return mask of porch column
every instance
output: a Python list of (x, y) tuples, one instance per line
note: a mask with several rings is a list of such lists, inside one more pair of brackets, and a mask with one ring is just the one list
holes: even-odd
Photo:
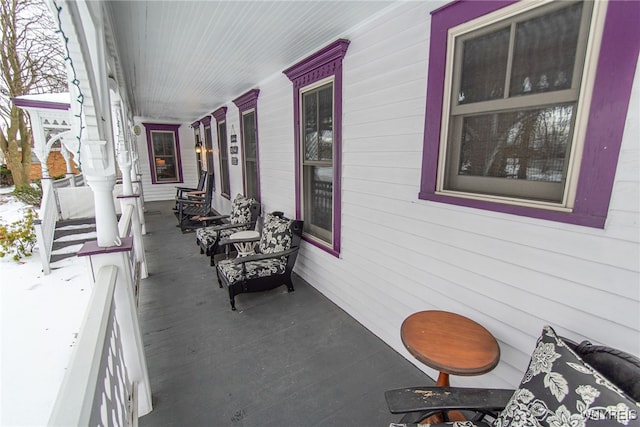
[(66, 170), (65, 177), (67, 178), (71, 178), (70, 181), (70, 185), (74, 187), (77, 185), (75, 185), (75, 181), (73, 178), (74, 174), (73, 173), (73, 169), (71, 161), (71, 157), (70, 153), (62, 142), (61, 140), (61, 154), (63, 157), (65, 161), (66, 166)]
[(94, 196), (96, 221), (97, 243), (99, 247), (107, 247), (120, 246), (120, 242), (113, 192), (116, 181), (112, 147), (105, 141), (83, 141), (81, 145), (81, 157), (87, 183), (91, 188)]

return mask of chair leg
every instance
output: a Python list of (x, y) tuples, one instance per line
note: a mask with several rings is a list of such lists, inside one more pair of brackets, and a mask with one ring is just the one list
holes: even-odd
[(288, 292), (292, 292), (295, 291), (291, 278), (287, 278), (286, 284), (287, 286)]
[(233, 290), (233, 285), (230, 285), (228, 288), (229, 297), (232, 311), (236, 311), (235, 302), (235, 293)]

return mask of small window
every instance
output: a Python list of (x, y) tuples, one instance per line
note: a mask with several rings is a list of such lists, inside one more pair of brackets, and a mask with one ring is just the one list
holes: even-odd
[(294, 94), (294, 117), (296, 165), (296, 216), (304, 221), (303, 239), (338, 257), (340, 248), (341, 200), (341, 178), (342, 68), (342, 62), (349, 44), (349, 40), (339, 40), (283, 72), (293, 82)]
[(229, 158), (227, 138), (226, 117), (226, 107), (222, 107), (214, 112), (213, 115), (217, 121), (217, 133), (219, 154), (221, 185), (221, 195), (226, 198), (230, 199), (230, 193)]
[(178, 183), (183, 182), (178, 133), (179, 125), (174, 125), (143, 123), (145, 127), (147, 136), (152, 181), (154, 184), (171, 183)]
[(244, 188), (245, 196), (254, 198), (260, 200), (259, 154), (258, 145), (257, 112), (257, 100), (259, 93), (259, 89), (254, 89), (232, 101), (238, 108), (240, 116), (241, 138), (243, 166)]
[(421, 190), (420, 198), (434, 201), (596, 227), (604, 227), (625, 119), (638, 52), (627, 39), (633, 26), (628, 18), (632, 7), (624, 2), (523, 1), (506, 6), (497, 2), (454, 2), (432, 13), (430, 50)]

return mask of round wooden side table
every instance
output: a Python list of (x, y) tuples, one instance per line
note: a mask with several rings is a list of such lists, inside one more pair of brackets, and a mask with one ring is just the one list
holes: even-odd
[(404, 345), (413, 356), (426, 365), (439, 371), (437, 386), (449, 386), (449, 375), (473, 376), (486, 373), (495, 368), (499, 361), (500, 351), (497, 341), (489, 331), (476, 322), (463, 316), (450, 312), (433, 310), (414, 313), (405, 319), (401, 327), (401, 338)]

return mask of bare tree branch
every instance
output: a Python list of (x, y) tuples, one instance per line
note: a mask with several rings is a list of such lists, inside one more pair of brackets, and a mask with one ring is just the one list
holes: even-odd
[(63, 47), (59, 38), (55, 33), (56, 27), (49, 10), (42, 0), (0, 0), (0, 82), (0, 115), (4, 124), (0, 130), (0, 146), (17, 186), (29, 184), (29, 176), (32, 137), (28, 117), (24, 111), (11, 104), (11, 98), (28, 94), (54, 92), (59, 92), (67, 89), (66, 67), (64, 63)]

